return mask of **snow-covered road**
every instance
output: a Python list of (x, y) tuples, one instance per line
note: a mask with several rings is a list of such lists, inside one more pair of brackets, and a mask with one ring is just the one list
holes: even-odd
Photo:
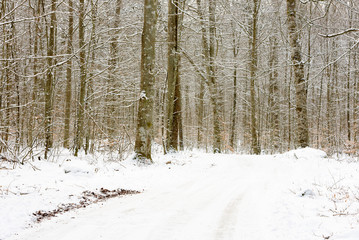
[[(322, 167), (321, 160), (299, 164), (295, 161), (288, 161), (265, 156), (207, 155), (206, 158), (198, 158), (182, 166), (178, 165), (165, 165), (143, 168), (141, 173), (144, 190), (141, 194), (112, 199), (105, 203), (94, 205), (51, 219), (26, 230), (19, 235), (12, 236), (11, 240), (75, 240), (96, 240), (100, 239), (113, 240), (226, 240), (232, 239), (251, 240), (293, 240), (299, 240), (320, 239), (330, 234), (331, 222), (328, 226), (322, 224), (313, 209), (307, 209), (303, 204), (313, 200), (300, 197), (290, 192), (295, 183), (304, 176), (315, 178)], [(138, 179), (138, 175), (134, 174), (133, 178)], [(131, 175), (127, 180), (131, 182)], [(292, 212), (295, 208), (299, 212)], [(298, 205), (292, 206), (297, 201)]]
[[(29, 233), (18, 237), (18, 239), (40, 239), (75, 240), (119, 239), (123, 240), (144, 239), (158, 240), (163, 239), (199, 240), (222, 239), (264, 239), (271, 230), (270, 221), (272, 192), (270, 183), (279, 180), (275, 167), (269, 168), (261, 167), (260, 162), (250, 158), (240, 157), (236, 158), (223, 156), (222, 159), (208, 161), (205, 167), (198, 166), (195, 170), (184, 167), (172, 175), (168, 174), (164, 179), (141, 194), (111, 200), (102, 206), (93, 206), (87, 209), (68, 214), (44, 223), (34, 231), (30, 229)], [(197, 164), (203, 166), (203, 162)], [(167, 184), (169, 180), (172, 184)]]

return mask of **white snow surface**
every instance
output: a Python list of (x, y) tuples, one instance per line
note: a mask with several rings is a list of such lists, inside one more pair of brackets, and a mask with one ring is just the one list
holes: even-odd
[[(11, 166), (0, 162), (0, 240), (74, 240), (120, 239), (125, 240), (221, 240), (239, 239), (244, 240), (305, 240), (318, 239), (359, 240), (359, 163), (355, 161), (336, 160), (326, 157), (325, 153), (319, 150), (308, 148), (291, 151), (283, 154), (258, 156), (227, 154), (208, 154), (200, 152), (184, 152), (166, 155), (157, 154), (153, 157), (155, 164), (148, 166), (138, 166), (132, 162), (131, 158), (122, 162), (105, 162), (101, 156), (83, 156), (76, 158), (65, 151), (57, 155), (53, 162), (38, 161), (18, 166), (13, 170), (4, 169)], [(62, 203), (78, 202), (82, 191), (100, 189), (101, 187), (109, 189), (121, 188), (144, 191), (140, 194), (123, 196), (68, 212), (37, 224), (32, 213), (40, 210), (52, 210)]]

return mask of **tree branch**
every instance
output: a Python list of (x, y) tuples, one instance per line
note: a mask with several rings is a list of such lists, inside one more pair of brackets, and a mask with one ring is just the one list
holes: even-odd
[(359, 31), (359, 29), (357, 28), (350, 28), (346, 30), (344, 30), (344, 31), (332, 34), (319, 34), (320, 36), (328, 38), (331, 38), (346, 34), (350, 33), (351, 32), (355, 32)]

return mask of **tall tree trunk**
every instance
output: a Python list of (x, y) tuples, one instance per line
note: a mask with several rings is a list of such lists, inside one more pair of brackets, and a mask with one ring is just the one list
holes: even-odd
[(239, 40), (235, 39), (237, 38), (235, 31), (233, 20), (231, 23), (233, 34), (232, 33), (233, 41), (232, 39), (233, 45), (233, 57), (235, 64), (234, 62), (233, 77), (233, 101), (232, 105), (231, 122), (231, 128), (229, 145), (232, 150), (235, 150), (235, 139), (236, 133), (235, 135), (236, 129), (237, 108), (237, 70), (238, 66), (237, 62), (237, 58), (239, 50), (239, 43), (238, 45)]
[(198, 148), (199, 148), (203, 147), (204, 137), (203, 123), (204, 113), (204, 96), (205, 86), (203, 81), (201, 79), (200, 81), (200, 85), (198, 97), (197, 110), (197, 122), (198, 126), (197, 137), (197, 144)]
[(86, 61), (85, 57), (86, 53), (85, 44), (85, 28), (84, 24), (85, 10), (84, 0), (80, 0), (79, 9), (79, 52), (80, 74), (80, 87), (79, 98), (77, 106), (77, 121), (76, 126), (75, 147), (75, 151), (74, 155), (77, 156), (79, 151), (82, 147), (83, 143), (84, 131), (83, 132), (84, 120), (85, 105), (86, 85)]
[(260, 147), (259, 143), (258, 134), (259, 133), (258, 128), (256, 114), (256, 99), (255, 84), (258, 80), (257, 79), (258, 57), (257, 43), (258, 33), (258, 22), (259, 4), (259, 0), (253, 0), (253, 8), (252, 23), (251, 32), (250, 45), (251, 50), (250, 73), (250, 94), (251, 116), (251, 149), (252, 153), (256, 154), (260, 154)]
[(54, 59), (56, 47), (55, 45), (56, 23), (56, 0), (52, 0), (51, 3), (50, 26), (48, 39), (47, 58), (47, 66), (48, 64), (47, 77), (45, 87), (45, 156), (44, 156), (46, 160), (48, 157), (48, 153), (50, 149), (53, 145), (53, 129), (52, 125), (53, 109), (53, 98), (54, 76), (55, 70), (54, 63)]
[[(16, 97), (15, 103), (16, 107), (15, 109), (16, 111), (15, 116), (16, 114), (15, 121), (15, 127), (16, 131), (15, 136), (15, 147), (14, 145), (15, 154), (18, 155), (20, 150), (21, 135), (21, 111), (20, 104), (21, 106), (20, 97), (20, 83), (19, 74), (18, 76), (19, 70), (18, 63), (16, 60), (17, 44), (16, 39), (16, 31), (14, 22), (16, 21), (15, 15), (14, 14), (13, 21), (15, 21), (11, 23), (11, 52), (12, 64), (14, 72), (14, 78)], [(14, 2), (12, 8), (13, 10), (14, 8)]]
[(38, 61), (37, 57), (39, 53), (39, 40), (40, 42), (39, 36), (40, 22), (39, 18), (41, 14), (41, 2), (42, 1), (38, 0), (34, 12), (34, 16), (36, 17), (34, 25), (33, 46), (33, 52), (34, 58), (32, 63), (33, 65), (33, 84), (31, 97), (32, 99), (30, 114), (29, 118), (28, 141), (28, 146), (31, 147), (34, 145), (34, 140), (33, 138), (34, 130), (36, 127), (36, 122), (34, 118), (35, 118), (36, 114), (38, 114), (38, 105), (37, 100), (38, 102), (39, 89), (40, 81), (38, 76)]
[(151, 153), (151, 149), (153, 133), (153, 105), (154, 101), (155, 67), (155, 47), (156, 33), (157, 11), (157, 0), (144, 0), (144, 20), (141, 44), (141, 77), (140, 90), (141, 92), (138, 109), (137, 123), (135, 147), (135, 152), (136, 154), (135, 159), (141, 163), (152, 163)]
[[(291, 99), (292, 99), (291, 95), (292, 87), (292, 78), (293, 72), (291, 67), (287, 64), (286, 63), (285, 77), (287, 89), (287, 95), (288, 109), (287, 107), (288, 113), (287, 119), (288, 125), (288, 127), (286, 132), (288, 133), (287, 144), (287, 150), (289, 150), (291, 149), (292, 139), (292, 134), (293, 136), (292, 129), (292, 113), (291, 115), (292, 104)], [(286, 61), (288, 61), (289, 54), (286, 50)]]
[(218, 85), (216, 80), (215, 57), (215, 43), (216, 21), (215, 15), (216, 9), (216, 0), (209, 0), (208, 10), (209, 12), (209, 39), (207, 39), (207, 31), (204, 20), (204, 14), (202, 9), (201, 0), (197, 0), (198, 12), (200, 19), (201, 28), (202, 36), (202, 47), (204, 58), (206, 62), (206, 67), (207, 77), (205, 80), (210, 92), (210, 98), (213, 110), (213, 151), (216, 153), (221, 152), (221, 132), (220, 105), (218, 99)]
[[(4, 129), (2, 133), (2, 137), (3, 141), (1, 145), (1, 153), (3, 150), (7, 150), (9, 141), (10, 122), (11, 114), (10, 110), (11, 102), (11, 87), (10, 66), (11, 46), (11, 39), (13, 38), (9, 29), (5, 23), (3, 26), (3, 45), (2, 47), (4, 60), (3, 77), (3, 81), (2, 85), (4, 85), (2, 95), (4, 95), (4, 104), (3, 104), (5, 115), (4, 113), (2, 125), (4, 125)], [(7, 16), (6, 20), (9, 20), (9, 16), (7, 12), (8, 5), (7, 1), (2, 1), (2, 15)], [(11, 8), (8, 10), (11, 11)]]
[(179, 75), (178, 74), (175, 88), (173, 114), (173, 121), (171, 134), (170, 138), (170, 146), (172, 146), (174, 150), (183, 150), (183, 140), (182, 119), (182, 99), (180, 79)]
[[(347, 71), (348, 69), (347, 75), (346, 92), (347, 90), (346, 97), (346, 109), (347, 137), (347, 141), (351, 142), (352, 138), (352, 133), (351, 114), (351, 110), (352, 112), (351, 105), (351, 91), (353, 87), (351, 83), (352, 76), (351, 71), (351, 67), (352, 53), (351, 49), (350, 49), (353, 44), (353, 40), (349, 40), (348, 45), (349, 50), (348, 53), (348, 62)], [(353, 17), (354, 13), (353, 12), (353, 1), (349, 1), (352, 8), (348, 11), (349, 24), (349, 28), (353, 28)]]
[[(200, 86), (198, 98), (198, 133), (197, 137), (198, 147), (203, 147), (204, 137), (204, 129), (203, 125), (204, 111), (204, 99), (205, 85), (202, 79), (200, 77)], [(204, 14), (202, 9), (201, 0), (197, 0), (197, 9), (200, 20), (201, 30), (202, 36), (202, 60), (206, 69), (208, 75), (209, 70), (208, 69), (208, 50), (207, 31), (204, 22)], [(208, 79), (204, 80), (208, 82)]]
[(233, 76), (233, 99), (232, 108), (232, 112), (231, 121), (232, 119), (231, 125), (230, 146), (234, 151), (235, 147), (235, 136), (236, 126), (237, 108), (237, 64), (234, 65)]
[[(178, 33), (179, 21), (178, 6), (179, 2), (176, 0), (169, 0), (168, 5), (168, 34), (167, 39), (168, 45), (167, 60), (167, 102), (166, 100), (167, 108), (166, 135), (166, 152), (178, 150), (178, 136), (173, 136), (178, 133), (178, 124), (176, 127), (174, 121), (175, 113), (178, 118), (174, 108), (175, 104), (175, 93), (177, 89), (179, 81), (179, 71), (178, 38), (179, 34)], [(176, 106), (179, 107), (179, 105)]]
[(95, 68), (96, 50), (96, 37), (97, 15), (97, 4), (95, 4), (94, 0), (90, 0), (91, 10), (91, 25), (92, 25), (90, 37), (90, 43), (88, 49), (88, 61), (87, 65), (89, 70), (88, 76), (86, 84), (86, 100), (85, 107), (87, 115), (85, 122), (87, 127), (84, 131), (85, 139), (85, 144), (84, 146), (85, 154), (88, 154), (89, 150), (92, 153), (93, 149), (94, 127), (93, 128), (94, 122), (94, 101), (93, 96), (94, 92), (93, 79), (94, 74), (93, 72)]
[(291, 57), (292, 61), (294, 74), (296, 95), (296, 103), (297, 125), (296, 129), (297, 141), (297, 145), (301, 147), (307, 147), (309, 144), (308, 121), (307, 116), (307, 92), (305, 79), (304, 72), (304, 64), (302, 60), (301, 49), (299, 35), (299, 30), (297, 26), (296, 19), (296, 0), (287, 0), (287, 23), (289, 36), (289, 40), (292, 51)]
[(216, 41), (215, 37), (216, 31), (216, 0), (209, 0), (209, 80), (211, 95), (213, 111), (213, 132), (214, 136), (213, 149), (214, 153), (221, 153), (221, 136), (222, 132), (221, 121), (221, 107), (219, 103), (218, 89), (218, 85), (216, 77), (215, 57), (216, 47), (215, 49)]
[(272, 151), (277, 152), (281, 147), (279, 124), (279, 99), (280, 93), (279, 95), (278, 78), (278, 41), (276, 36), (273, 36), (270, 40), (271, 45), (270, 48), (270, 56), (269, 63), (271, 72), (269, 78), (269, 101), (270, 113), (269, 111), (270, 117), (270, 133), (271, 131), (270, 137), (271, 141), (270, 143), (270, 147)]
[(108, 130), (107, 132), (109, 136), (112, 140), (116, 138), (118, 127), (116, 127), (117, 122), (116, 119), (116, 115), (119, 113), (115, 110), (119, 107), (117, 93), (119, 91), (119, 87), (117, 83), (118, 81), (117, 77), (119, 57), (119, 50), (118, 41), (120, 30), (119, 32), (120, 22), (120, 15), (122, 4), (122, 0), (116, 0), (116, 4), (114, 20), (112, 24), (112, 29), (110, 41), (110, 52), (109, 67), (108, 71), (109, 73), (107, 85), (107, 91), (106, 104), (107, 112), (106, 110), (107, 126)]
[(65, 114), (64, 135), (64, 140), (63, 147), (65, 148), (69, 148), (70, 126), (71, 111), (72, 95), (72, 58), (71, 54), (73, 53), (73, 44), (72, 46), (73, 38), (73, 23), (74, 19), (73, 6), (73, 0), (68, 0), (68, 9), (69, 13), (68, 24), (68, 32), (67, 47), (66, 52), (67, 54), (69, 59), (67, 63), (66, 70), (66, 80), (65, 101)]
[[(346, 115), (347, 141), (351, 141), (351, 121), (350, 117), (351, 107), (350, 109), (351, 94), (350, 94), (352, 86), (351, 85), (351, 53), (349, 50), (348, 57), (347, 75), (346, 90)], [(350, 40), (348, 44), (349, 46), (350, 49), (351, 44)]]

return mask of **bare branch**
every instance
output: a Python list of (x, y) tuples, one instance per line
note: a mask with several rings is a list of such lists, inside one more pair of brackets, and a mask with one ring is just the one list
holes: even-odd
[(351, 32), (355, 32), (359, 31), (359, 29), (357, 28), (350, 28), (346, 30), (344, 30), (344, 31), (332, 34), (319, 34), (320, 36), (328, 38), (331, 38), (346, 34), (350, 33)]

